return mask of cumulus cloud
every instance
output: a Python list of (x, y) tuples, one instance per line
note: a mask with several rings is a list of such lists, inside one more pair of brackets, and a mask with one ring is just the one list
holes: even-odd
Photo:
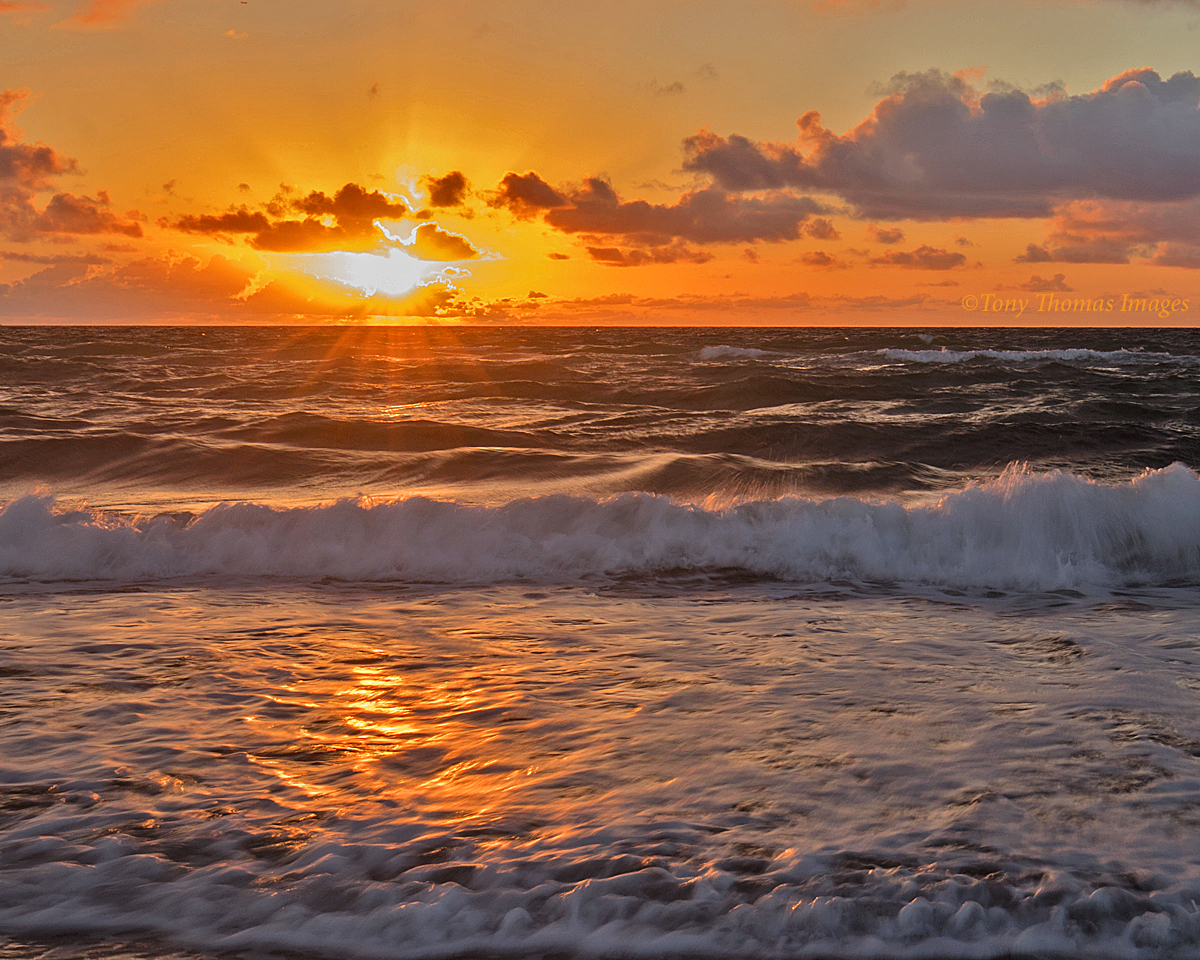
[(799, 258), (801, 262), (809, 266), (826, 269), (844, 269), (849, 267), (848, 263), (841, 259), (819, 250), (805, 253)]
[(652, 204), (643, 200), (621, 201), (609, 182), (591, 177), (570, 198), (570, 205), (551, 209), (544, 216), (548, 224), (564, 232), (637, 238), (643, 243), (650, 245), (675, 239), (703, 244), (793, 240), (800, 236), (802, 223), (812, 215), (825, 211), (822, 206), (810, 198), (787, 195), (749, 198), (736, 196), (715, 188), (686, 192), (673, 204)]
[(0, 94), (0, 187), (6, 199), (10, 193), (20, 194), (22, 198), (52, 188), (53, 178), (76, 169), (76, 160), (61, 155), (45, 144), (27, 144), (22, 142), (24, 133), (15, 123), (15, 118), (24, 108), (25, 103), (31, 92), (28, 88), (4, 89)]
[(1195, 268), (1200, 254), (1200, 197), (1172, 203), (1151, 203), (1131, 201), (1089, 200), (1072, 201), (1059, 206), (1053, 215), (1051, 233), (1043, 244), (1028, 243), (1025, 253), (1015, 258), (1015, 262), (1124, 263), (1140, 260), (1159, 265)]
[(1027, 263), (1053, 262), (1054, 257), (1046, 248), (1037, 244), (1031, 243), (1027, 245), (1025, 253), (1021, 254), (1014, 258), (1014, 262)]
[(120, 216), (110, 209), (111, 201), (106, 192), (100, 190), (95, 197), (78, 196), (64, 192), (56, 193), (41, 210), (37, 205), (37, 194), (54, 189), (56, 178), (76, 171), (76, 161), (58, 153), (51, 147), (41, 143), (31, 144), (23, 142), (23, 133), (13, 122), (30, 92), (26, 89), (0, 91), (0, 234), (13, 241), (24, 242), (47, 236), (61, 238), (84, 234), (120, 234), (139, 238), (143, 232), (136, 212)]
[(435, 223), (429, 222), (416, 227), (409, 242), (404, 248), (409, 255), (419, 260), (444, 262), (477, 259), (481, 254), (465, 236), (442, 229)]
[(487, 201), (491, 207), (508, 209), (512, 214), (522, 219), (528, 219), (550, 209), (568, 205), (568, 200), (533, 171), (522, 174), (507, 172), (503, 178), (497, 189)]
[(703, 265), (714, 257), (706, 251), (695, 249), (681, 243), (674, 244), (642, 248), (624, 249), (616, 247), (585, 247), (589, 255), (594, 261), (607, 265), (626, 267), (685, 262)]
[(160, 224), (185, 232), (204, 234), (262, 233), (270, 228), (270, 222), (262, 212), (250, 211), (245, 205), (220, 215), (182, 216), (172, 223), (165, 219)]
[[(644, 200), (623, 201), (606, 178), (592, 177), (576, 188), (556, 190), (533, 171), (523, 175), (507, 173), (489, 202), (494, 206), (506, 208), (522, 219), (540, 215), (548, 225), (562, 232), (597, 238), (594, 248), (607, 249), (616, 238), (644, 250), (640, 262), (662, 262), (646, 251), (679, 243), (704, 244), (794, 240), (801, 236), (809, 219), (827, 208), (811, 198), (779, 193), (761, 197), (741, 197), (715, 187), (687, 192), (671, 204), (654, 204)], [(811, 226), (814, 236), (837, 236), (830, 222), (822, 219)]]
[(453, 171), (441, 177), (423, 176), (422, 182), (428, 192), (430, 200), (430, 206), (436, 208), (444, 208), (460, 206), (464, 202), (468, 187), (468, 180), (461, 171)]
[(249, 243), (254, 249), (272, 252), (298, 253), (377, 250), (395, 244), (376, 221), (401, 219), (412, 214), (403, 200), (377, 190), (369, 191), (351, 181), (331, 196), (322, 191), (314, 191), (299, 197), (292, 196), (291, 188), (282, 190), (265, 206), (266, 212), (254, 211), (243, 205), (218, 215), (188, 215), (160, 221), (161, 225), (183, 231), (227, 238), (232, 234), (250, 234)]
[(905, 238), (905, 232), (899, 228), (882, 228), (875, 224), (868, 225), (868, 235), (876, 242), (887, 245), (891, 245), (903, 242)]
[(1050, 279), (1045, 279), (1035, 274), (1025, 283), (1020, 285), (1020, 289), (1031, 292), (1073, 292), (1074, 288), (1065, 283), (1065, 274), (1057, 273)]
[(870, 258), (868, 262), (874, 265), (903, 267), (912, 269), (935, 270), (944, 270), (962, 266), (965, 262), (965, 256), (961, 253), (949, 251), (927, 245), (923, 245), (912, 251), (890, 251), (880, 256)]
[(343, 186), (331, 197), (320, 191), (313, 191), (301, 198), (286, 200), (287, 205), (293, 210), (307, 214), (311, 217), (328, 216), (334, 217), (339, 223), (349, 227), (354, 224), (371, 224), (377, 219), (399, 219), (408, 215), (409, 209), (402, 200), (377, 190), (370, 191), (352, 182)]
[(868, 118), (844, 135), (825, 129), (817, 112), (811, 110), (799, 119), (799, 139), (793, 143), (771, 143), (703, 130), (685, 140), (686, 169), (710, 175), (722, 189), (743, 192), (792, 188), (837, 194), (856, 206), (861, 215), (877, 219), (938, 219), (988, 217), (1045, 217), (1061, 201), (1094, 197), (1135, 201), (1173, 201), (1200, 195), (1200, 78), (1186, 71), (1164, 80), (1148, 66), (1118, 74), (1091, 93), (1073, 96), (1052, 89), (1041, 99), (999, 84), (981, 93), (965, 75), (949, 75), (937, 70), (895, 76)]
[(818, 217), (811, 220), (806, 223), (804, 229), (804, 233), (808, 236), (816, 239), (827, 240), (835, 240), (840, 239), (840, 234), (831, 222), (827, 219)]

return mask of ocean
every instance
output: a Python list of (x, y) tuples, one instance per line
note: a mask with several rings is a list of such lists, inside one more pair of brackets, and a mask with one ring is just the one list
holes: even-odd
[(1194, 330), (516, 329), (428, 326), (292, 328), (0, 327), (0, 959), (302, 956), (322, 960), (458, 958), (822, 958), (1200, 958), (1200, 376), (1200, 333)]

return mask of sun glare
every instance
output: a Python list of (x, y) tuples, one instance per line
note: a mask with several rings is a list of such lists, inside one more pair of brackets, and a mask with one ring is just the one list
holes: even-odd
[(295, 258), (301, 261), (303, 271), (313, 276), (346, 284), (362, 290), (368, 297), (377, 293), (392, 296), (397, 296), (408, 292), (436, 274), (444, 264), (418, 260), (396, 249), (391, 249), (384, 253), (369, 253), (340, 251), (317, 254), (305, 254)]

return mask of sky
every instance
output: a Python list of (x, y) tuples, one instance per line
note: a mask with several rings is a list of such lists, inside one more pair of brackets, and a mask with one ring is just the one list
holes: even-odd
[(1192, 326), (1200, 315), (1200, 0), (597, 0), (591, 3), (511, 0), (0, 0), (0, 322), (622, 324)]

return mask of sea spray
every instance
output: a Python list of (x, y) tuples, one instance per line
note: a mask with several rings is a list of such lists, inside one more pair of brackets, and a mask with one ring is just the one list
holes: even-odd
[(910, 506), (844, 496), (820, 500), (792, 496), (706, 507), (648, 494), (627, 494), (600, 500), (559, 495), (518, 500), (494, 508), (415, 497), (387, 502), (351, 498), (320, 506), (288, 508), (246, 503), (220, 504), (196, 514), (129, 517), (96, 510), (60, 507), (48, 496), (25, 496), (0, 509), (0, 575), (41, 580), (159, 578), (207, 576), (323, 578), (460, 583), (515, 581), (570, 582), (588, 578), (731, 572), (801, 582), (847, 579), (864, 582), (907, 582), (963, 588), (1043, 590), (1189, 581), (1200, 578), (1200, 477), (1179, 463), (1123, 483), (1107, 484), (1059, 471), (1036, 473), (1014, 464), (996, 480), (945, 494), (934, 504)]

